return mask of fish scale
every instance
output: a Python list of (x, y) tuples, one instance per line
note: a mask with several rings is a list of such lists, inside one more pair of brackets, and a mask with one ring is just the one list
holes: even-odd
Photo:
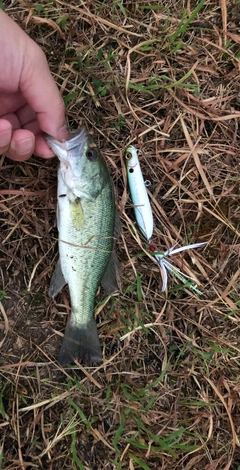
[(58, 174), (58, 198), (57, 221), (59, 236), (59, 259), (52, 278), (49, 292), (50, 296), (55, 297), (66, 283), (69, 287), (71, 303), (71, 313), (67, 323), (63, 340), (58, 359), (61, 364), (71, 363), (76, 359), (82, 358), (88, 364), (99, 363), (102, 359), (101, 349), (94, 314), (94, 302), (97, 289), (100, 282), (109, 296), (117, 290), (121, 274), (120, 268), (114, 252), (114, 238), (116, 231), (116, 213), (113, 186), (106, 163), (93, 140), (83, 128), (73, 133), (69, 133), (69, 140), (61, 143), (49, 136), (45, 136), (47, 142), (59, 159), (60, 163)]
[[(69, 286), (72, 308), (71, 323), (78, 322), (78, 318), (74, 317), (81, 315), (81, 324), (87, 324), (91, 315), (93, 310), (95, 294), (108, 261), (109, 255), (112, 249), (113, 219), (113, 215), (115, 210), (113, 202), (112, 185), (108, 184), (102, 191), (95, 201), (81, 200), (84, 222), (84, 228), (79, 230), (73, 225), (71, 215), (70, 207), (72, 203), (65, 197), (58, 197), (59, 213), (59, 217), (58, 228), (60, 236), (60, 240), (68, 240), (69, 243), (59, 242), (59, 251), (60, 255), (62, 272), (65, 279)], [(62, 187), (60, 187), (58, 192), (62, 193)], [(79, 271), (82, 273), (79, 281)], [(101, 218), (98, 216), (101, 212)]]

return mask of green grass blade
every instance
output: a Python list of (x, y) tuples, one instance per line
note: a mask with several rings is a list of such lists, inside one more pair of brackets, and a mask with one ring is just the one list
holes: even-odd
[(134, 455), (131, 455), (131, 458), (144, 470), (151, 470), (149, 466), (141, 459)]
[(75, 429), (72, 434), (72, 439), (71, 448), (73, 460), (73, 464), (74, 470), (78, 468), (80, 470), (85, 470), (85, 468), (79, 458), (77, 454), (76, 446), (75, 445), (76, 441), (76, 437), (77, 433), (76, 429)]
[(202, 8), (206, 1), (207, 0), (201, 0), (198, 5), (186, 21), (184, 21), (185, 19), (185, 13), (184, 13), (181, 21), (179, 26), (175, 32), (169, 36), (170, 41), (174, 41), (176, 38), (185, 33), (189, 25), (195, 18)]
[(94, 419), (93, 418), (90, 422), (87, 418), (83, 412), (80, 408), (73, 400), (69, 399), (68, 398), (68, 403), (76, 410), (80, 417), (82, 421), (86, 426), (88, 431), (89, 432), (92, 425), (94, 421)]
[(120, 452), (118, 448), (118, 443), (123, 431), (125, 424), (125, 417), (126, 416), (122, 415), (121, 416), (120, 424), (115, 434), (113, 441), (113, 446), (118, 456), (120, 456)]

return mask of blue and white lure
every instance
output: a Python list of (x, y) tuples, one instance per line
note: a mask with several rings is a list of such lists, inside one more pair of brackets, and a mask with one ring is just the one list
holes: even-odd
[(141, 232), (147, 240), (149, 242), (152, 236), (153, 230), (153, 217), (149, 199), (146, 187), (141, 170), (136, 148), (130, 145), (126, 150), (125, 159), (126, 157), (126, 166), (129, 186), (132, 202), (134, 206), (134, 211), (137, 222)]
[(126, 157), (126, 166), (129, 186), (132, 202), (134, 206), (135, 217), (141, 232), (148, 241), (149, 249), (159, 265), (161, 269), (163, 285), (162, 286), (162, 292), (166, 291), (168, 279), (167, 270), (171, 273), (199, 295), (203, 294), (191, 281), (196, 281), (192, 278), (179, 270), (180, 269), (172, 265), (167, 259), (169, 257), (174, 254), (190, 249), (198, 248), (207, 244), (207, 242), (191, 244), (179, 248), (175, 248), (176, 245), (162, 253), (156, 250), (150, 243), (153, 231), (153, 216), (150, 203), (147, 192), (146, 185), (143, 178), (137, 153), (137, 149), (133, 146), (129, 146), (126, 150), (125, 159)]

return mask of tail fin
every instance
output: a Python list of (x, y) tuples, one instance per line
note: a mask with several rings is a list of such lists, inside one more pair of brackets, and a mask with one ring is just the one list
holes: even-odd
[(58, 362), (62, 365), (73, 363), (75, 359), (83, 359), (85, 363), (89, 365), (94, 364), (100, 363), (102, 360), (102, 356), (100, 343), (98, 335), (96, 323), (94, 319), (84, 326), (80, 326), (75, 324), (71, 325), (71, 317), (70, 317), (66, 327), (65, 333), (63, 341), (58, 358)]

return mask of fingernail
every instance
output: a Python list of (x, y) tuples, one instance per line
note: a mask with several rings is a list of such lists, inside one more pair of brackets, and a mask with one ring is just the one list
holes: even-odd
[(67, 140), (68, 136), (68, 132), (65, 124), (64, 126), (63, 126), (58, 130), (57, 137), (60, 142)]
[(32, 152), (33, 152), (34, 142), (34, 138), (27, 138), (19, 142), (13, 142), (10, 149), (20, 156), (28, 154)]

